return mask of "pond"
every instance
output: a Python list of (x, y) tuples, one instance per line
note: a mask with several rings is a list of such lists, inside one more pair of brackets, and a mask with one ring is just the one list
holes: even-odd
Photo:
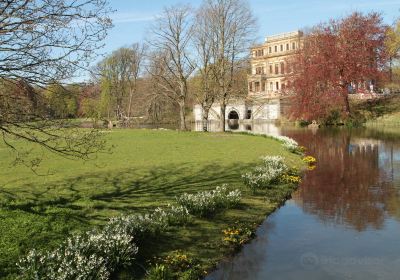
[(400, 279), (400, 134), (383, 133), (376, 130), (363, 129), (351, 130), (345, 129), (295, 130), (279, 129), (279, 132), (295, 139), (308, 149), (308, 153), (318, 159), (317, 169), (306, 173), (300, 188), (286, 204), (269, 217), (258, 229), (256, 238), (232, 259), (221, 263), (214, 272), (207, 277), (208, 280), (221, 279), (255, 280), (294, 279), (361, 279)]

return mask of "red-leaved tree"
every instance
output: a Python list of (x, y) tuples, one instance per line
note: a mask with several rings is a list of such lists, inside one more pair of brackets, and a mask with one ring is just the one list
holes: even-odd
[(349, 93), (364, 89), (369, 90), (371, 83), (375, 86), (386, 77), (387, 56), (385, 48), (385, 39), (387, 27), (383, 22), (380, 14), (376, 13), (366, 15), (356, 12), (345, 18), (331, 21), (317, 26), (304, 36), (300, 50), (288, 62), (294, 70), (287, 74), (289, 90), (295, 93), (292, 109), (292, 116), (297, 119), (316, 120), (324, 120), (334, 111), (339, 112), (344, 118), (350, 115)]

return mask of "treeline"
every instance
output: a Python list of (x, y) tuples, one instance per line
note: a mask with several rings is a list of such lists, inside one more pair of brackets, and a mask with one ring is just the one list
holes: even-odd
[(203, 118), (208, 119), (208, 113), (212, 105), (218, 103), (221, 108), (221, 125), (225, 128), (225, 106), (234, 98), (247, 95), (247, 75), (249, 68), (248, 58), (249, 48), (253, 41), (256, 23), (247, 1), (242, 0), (204, 0), (201, 6), (196, 10), (187, 5), (165, 7), (161, 16), (151, 25), (146, 42), (136, 43), (116, 50), (103, 59), (92, 69), (90, 82), (81, 84), (68, 84), (57, 82), (50, 82), (41, 87), (32, 87), (28, 90), (37, 92), (37, 98), (42, 101), (34, 103), (43, 109), (50, 118), (70, 118), (85, 117), (93, 120), (116, 121), (125, 126), (129, 126), (138, 120), (152, 122), (178, 122), (181, 130), (187, 130), (187, 117), (194, 103), (202, 104), (205, 113)]
[(134, 43), (131, 47), (121, 48), (115, 51), (98, 64), (95, 71), (94, 83), (100, 86), (100, 106), (90, 106), (101, 109), (101, 114), (109, 119), (115, 119), (129, 123), (133, 117), (145, 116), (147, 120), (157, 122), (175, 119), (179, 120), (181, 130), (187, 130), (187, 116), (194, 103), (201, 104), (205, 113), (203, 118), (208, 119), (208, 113), (212, 105), (216, 103), (220, 105), (221, 128), (225, 130), (225, 109), (228, 102), (234, 97), (247, 95), (247, 75), (249, 68), (247, 57), (255, 32), (255, 20), (247, 2), (243, 0), (204, 0), (200, 7), (196, 11), (187, 5), (179, 5), (164, 8), (163, 12), (150, 28), (146, 43)]

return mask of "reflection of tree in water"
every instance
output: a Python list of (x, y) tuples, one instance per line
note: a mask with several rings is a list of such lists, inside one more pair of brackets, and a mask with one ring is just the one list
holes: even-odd
[(316, 215), (325, 222), (347, 225), (359, 231), (364, 231), (367, 227), (382, 228), (387, 208), (390, 203), (392, 209), (389, 213), (399, 208), (399, 197), (392, 183), (383, 180), (384, 173), (379, 167), (379, 146), (361, 148), (356, 145), (350, 145), (351, 135), (349, 131), (344, 130), (336, 131), (325, 131), (321, 130), (314, 135), (305, 131), (291, 131), (284, 134), (295, 139), (302, 145), (306, 146), (310, 154), (316, 157), (318, 161), (316, 170), (306, 174), (301, 187), (293, 197), (297, 204), (301, 205), (304, 211)]

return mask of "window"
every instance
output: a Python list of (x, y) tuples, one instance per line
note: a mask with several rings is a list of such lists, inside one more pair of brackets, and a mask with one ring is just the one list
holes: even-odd
[(273, 91), (273, 84), (274, 83), (270, 82), (270, 90)]
[(282, 53), (283, 49), (283, 45), (280, 45), (280, 50)]
[[(246, 119), (251, 119), (251, 113), (252, 111), (251, 110), (247, 110)], [(251, 130), (251, 129), (250, 128), (250, 130)]]
[(262, 82), (261, 86), (262, 84), (261, 89), (263, 91), (267, 90), (266, 89), (266, 83), (264, 82)]
[(269, 66), (269, 73), (272, 74), (273, 74), (273, 66), (271, 63)]
[(296, 48), (296, 43), (294, 41), (292, 44), (292, 49), (295, 50)]
[(284, 74), (285, 72), (285, 66), (283, 62), (280, 63), (281, 70), (281, 74)]
[(272, 47), (269, 47), (269, 53), (272, 53)]
[(278, 46), (275, 46), (275, 52), (278, 52)]
[(264, 70), (263, 72), (263, 67), (256, 67), (256, 74), (263, 74)]
[(276, 90), (279, 90), (279, 82), (276, 82)]
[(290, 47), (288, 42), (286, 45), (286, 51), (289, 51)]
[(275, 74), (279, 74), (279, 65), (277, 64), (275, 64)]
[(249, 91), (252, 92), (253, 90), (252, 84), (254, 83), (250, 82), (249, 83)]
[(260, 82), (255, 82), (255, 92), (259, 92), (260, 90)]
[(263, 50), (257, 50), (257, 56), (263, 56)]

